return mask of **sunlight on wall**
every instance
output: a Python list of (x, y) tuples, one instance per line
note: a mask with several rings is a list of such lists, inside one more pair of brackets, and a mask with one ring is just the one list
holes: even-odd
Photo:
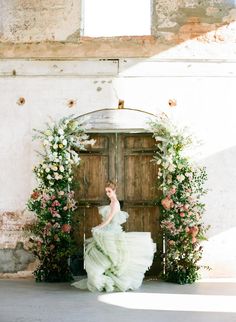
[(213, 312), (236, 312), (236, 308), (235, 304), (236, 300), (236, 296), (206, 295), (178, 294), (149, 293), (115, 293), (111, 294), (102, 295), (98, 296), (98, 300), (101, 302), (117, 306), (131, 309), (150, 310), (178, 311)]
[(119, 36), (126, 35), (128, 36), (133, 35), (150, 35), (151, 25), (151, 6), (149, 0), (98, 0), (84, 0), (83, 4), (84, 8), (83, 13), (84, 11), (84, 36), (97, 37)]
[(215, 235), (215, 236), (209, 238), (208, 241), (203, 243), (204, 248), (203, 257), (201, 261), (201, 265), (206, 265), (210, 267), (211, 271), (202, 270), (201, 275), (204, 279), (205, 276), (208, 277), (212, 274), (215, 277), (219, 276), (220, 277), (236, 277), (236, 252), (232, 249), (232, 245), (235, 245), (236, 235), (236, 227), (233, 227)]

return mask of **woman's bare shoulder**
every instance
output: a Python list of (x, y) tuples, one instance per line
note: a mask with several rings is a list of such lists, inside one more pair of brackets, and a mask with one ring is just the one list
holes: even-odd
[(118, 200), (114, 201), (116, 202), (111, 202), (111, 204), (110, 205), (112, 210), (120, 210), (120, 204)]

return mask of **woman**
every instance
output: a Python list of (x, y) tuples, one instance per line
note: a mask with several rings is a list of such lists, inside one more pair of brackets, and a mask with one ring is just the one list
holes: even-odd
[(128, 217), (128, 213), (120, 210), (120, 205), (116, 195), (116, 185), (110, 181), (105, 186), (106, 193), (110, 200), (110, 205), (99, 207), (99, 213), (102, 218), (102, 223), (92, 229), (93, 238), (87, 239), (86, 243), (84, 259), (85, 263), (85, 268), (87, 272), (87, 278), (72, 284), (75, 287), (92, 291), (104, 291), (108, 292), (115, 291), (125, 291), (129, 289), (133, 290), (137, 289), (141, 286), (144, 274), (151, 265), (153, 260), (153, 256), (155, 252), (155, 244), (153, 243), (149, 232), (123, 232), (121, 224), (125, 223)]

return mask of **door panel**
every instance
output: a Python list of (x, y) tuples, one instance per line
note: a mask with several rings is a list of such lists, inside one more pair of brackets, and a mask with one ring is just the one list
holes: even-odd
[(149, 201), (153, 200), (156, 196), (154, 178), (158, 177), (157, 176), (157, 168), (155, 164), (151, 161), (153, 156), (143, 154), (137, 155), (130, 154), (125, 156), (124, 161), (125, 175), (124, 179), (125, 183), (124, 188), (125, 186), (125, 200), (130, 201)]
[(75, 238), (79, 247), (82, 247), (83, 243), (84, 233), (87, 238), (91, 236), (91, 228), (100, 222), (97, 206), (103, 205), (109, 203), (104, 191), (105, 183), (109, 179), (118, 181), (117, 196), (123, 206), (123, 209), (129, 213), (129, 217), (127, 222), (124, 226), (124, 230), (129, 231), (142, 231), (151, 232), (152, 238), (157, 244), (158, 252), (156, 256), (152, 267), (147, 274), (156, 275), (160, 272), (161, 267), (160, 262), (161, 243), (160, 226), (160, 216), (158, 207), (154, 206), (154, 200), (158, 193), (155, 182), (158, 170), (157, 165), (151, 161), (153, 157), (155, 144), (154, 140), (150, 134), (121, 134), (114, 133), (110, 134), (94, 134), (89, 136), (95, 139), (96, 143), (93, 147), (89, 146), (87, 150), (81, 154), (81, 164), (79, 168), (75, 170), (75, 180), (81, 184), (75, 189), (76, 197), (79, 206), (75, 217), (79, 223), (76, 228)]

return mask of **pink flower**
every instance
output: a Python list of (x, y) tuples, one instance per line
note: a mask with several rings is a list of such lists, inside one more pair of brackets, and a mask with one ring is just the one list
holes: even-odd
[(175, 241), (173, 240), (169, 240), (168, 243), (170, 246), (175, 244)]
[(42, 196), (43, 200), (47, 201), (51, 198), (46, 194), (44, 192)]
[(181, 212), (180, 215), (180, 217), (185, 217), (185, 213), (183, 212)]
[(52, 204), (52, 207), (60, 206), (60, 204), (58, 200), (54, 200)]
[(172, 199), (171, 198), (167, 196), (166, 198), (162, 199), (161, 203), (163, 207), (167, 210), (169, 210), (174, 207), (174, 203)]

